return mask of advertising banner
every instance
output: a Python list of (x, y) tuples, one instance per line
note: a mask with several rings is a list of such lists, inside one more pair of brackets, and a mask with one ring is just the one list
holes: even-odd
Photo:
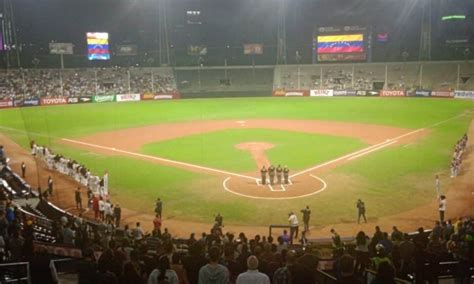
[(115, 95), (97, 95), (99, 96), (94, 96), (92, 97), (92, 101), (96, 103), (113, 102), (115, 101)]
[(432, 91), (431, 94), (432, 97), (450, 98), (452, 98), (454, 97), (454, 93), (449, 91)]
[(0, 108), (10, 108), (14, 106), (14, 103), (12, 99), (3, 99), (1, 100), (0, 101)]
[(59, 96), (55, 97), (42, 97), (40, 100), (41, 105), (58, 105), (67, 104), (67, 97)]
[(358, 90), (356, 93), (357, 96), (379, 96), (379, 91), (372, 90), (368, 91), (364, 90)]
[(398, 97), (405, 96), (405, 91), (399, 90), (381, 90), (379, 95), (385, 97)]
[(137, 45), (133, 44), (124, 44), (120, 45), (117, 45), (116, 48), (116, 54), (119, 56), (134, 56), (138, 54), (138, 49)]
[(258, 44), (254, 43), (252, 44), (244, 44), (243, 47), (245, 56), (246, 55), (259, 55), (263, 54), (263, 44)]
[(153, 99), (155, 100), (170, 99), (180, 99), (181, 96), (179, 92), (177, 91), (173, 91), (175, 92), (159, 93), (155, 94)]
[(68, 97), (68, 101), (67, 99), (68, 104), (75, 104), (79, 103), (79, 98), (75, 97)]
[(69, 55), (73, 54), (73, 44), (71, 43), (49, 43), (49, 47), (51, 55), (52, 54), (63, 54)]
[(155, 95), (156, 94), (154, 94), (150, 92), (147, 92), (141, 95), (141, 100), (153, 100)]
[(116, 101), (119, 102), (125, 102), (140, 101), (141, 97), (140, 94), (120, 94), (116, 95)]
[(23, 101), (23, 105), (24, 107), (29, 106), (36, 106), (40, 105), (40, 102), (39, 98), (34, 97), (32, 98), (28, 98)]
[(286, 92), (285, 90), (281, 89), (276, 89), (278, 90), (274, 90), (272, 94), (274, 96), (280, 97), (285, 96)]
[(334, 90), (333, 92), (333, 96), (355, 96), (357, 95), (357, 91), (353, 90)]
[(430, 97), (431, 95), (431, 90), (427, 90), (419, 89), (420, 90), (415, 90), (415, 92), (411, 95), (418, 97)]
[(92, 97), (79, 97), (78, 100), (79, 98), (79, 103), (91, 103), (92, 101)]
[(309, 90), (286, 90), (281, 89), (273, 91), (272, 96), (281, 97), (301, 97), (305, 96), (306, 97), (310, 95), (310, 94)]
[(314, 89), (310, 90), (310, 96), (313, 97), (326, 97), (333, 96), (333, 90), (331, 89)]
[(14, 101), (14, 106), (17, 107), (22, 107), (24, 102), (24, 99), (22, 98), (16, 98)]
[(285, 97), (300, 97), (304, 96), (304, 92), (302, 91), (289, 91), (285, 93)]
[(468, 91), (456, 90), (454, 93), (454, 97), (456, 98), (463, 99), (474, 99), (474, 91)]

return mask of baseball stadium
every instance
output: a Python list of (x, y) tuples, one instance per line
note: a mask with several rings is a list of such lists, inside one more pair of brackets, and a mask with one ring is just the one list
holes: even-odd
[[(352, 283), (473, 283), (474, 274), (474, 5), (469, 1), (323, 1), (263, 0), (259, 1), (163, 0), (124, 1), (86, 0), (80, 3), (48, 0), (38, 2), (1, 0), (0, 77), (0, 283)], [(387, 19), (387, 10), (398, 17)]]

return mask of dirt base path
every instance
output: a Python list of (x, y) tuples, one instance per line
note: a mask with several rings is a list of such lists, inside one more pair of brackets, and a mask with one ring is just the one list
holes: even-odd
[[(434, 222), (438, 218), (437, 201), (435, 197), (430, 203), (405, 212), (380, 218), (369, 216), (369, 223), (358, 225), (353, 222), (350, 222), (321, 226), (316, 223), (311, 226), (310, 238), (329, 237), (329, 229), (334, 228), (341, 234), (345, 236), (353, 236), (360, 230), (372, 232), (375, 225), (379, 225), (384, 230), (390, 230), (391, 226), (396, 225), (403, 231), (413, 231), (420, 226), (431, 228)], [(0, 144), (5, 146), (6, 153), (11, 159), (10, 164), (14, 171), (20, 172), (20, 165), (23, 160), (28, 167), (26, 181), (35, 188), (40, 184), (45, 189), (47, 178), (50, 174), (55, 181), (56, 188), (51, 201), (60, 207), (75, 213), (79, 213), (74, 207), (74, 189), (79, 185), (69, 177), (48, 170), (45, 164), (37, 161), (25, 150), (4, 135), (0, 133)], [(461, 175), (453, 180), (446, 191), (448, 203), (446, 212), (447, 218), (454, 218), (473, 214), (474, 202), (474, 123), (471, 124), (468, 134), (470, 138), (467, 148), (467, 154), (464, 160)], [(212, 223), (198, 223), (175, 219), (165, 215), (164, 224), (175, 236), (188, 237), (190, 233), (208, 232)], [(151, 230), (152, 226), (153, 215), (139, 212), (123, 207), (123, 224), (133, 224), (137, 221), (141, 221), (145, 230)], [(243, 232), (251, 236), (257, 234), (266, 235), (268, 231), (268, 226), (249, 226), (227, 225), (224, 230), (236, 233)], [(389, 133), (385, 133), (384, 137), (372, 138), (372, 144), (385, 139)], [(92, 217), (91, 212), (85, 212), (85, 217)], [(324, 169), (320, 168), (311, 172), (316, 173)], [(336, 164), (323, 168), (328, 170)], [(406, 142), (414, 138), (405, 138)], [(399, 129), (397, 133), (404, 133)], [(87, 200), (84, 195), (83, 200)]]
[(143, 145), (192, 135), (201, 134), (230, 129), (265, 129), (291, 131), (356, 138), (360, 139), (368, 144), (376, 144), (382, 142), (386, 139), (407, 133), (411, 129), (369, 124), (314, 120), (253, 119), (240, 121), (231, 120), (198, 121), (179, 123), (167, 123), (148, 126), (124, 129), (104, 132), (79, 138), (78, 141), (99, 145), (106, 147), (121, 149), (125, 149), (129, 151), (139, 151)]

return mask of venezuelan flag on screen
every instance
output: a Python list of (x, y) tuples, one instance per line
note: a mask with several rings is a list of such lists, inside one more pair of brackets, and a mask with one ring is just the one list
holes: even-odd
[(359, 53), (364, 52), (364, 34), (353, 34), (351, 35), (340, 35), (318, 36), (317, 38), (318, 42), (317, 47), (317, 53)]
[(106, 33), (102, 33), (96, 32), (94, 33), (87, 33), (88, 55), (88, 59), (91, 60), (110, 60), (109, 45), (108, 39), (110, 34)]

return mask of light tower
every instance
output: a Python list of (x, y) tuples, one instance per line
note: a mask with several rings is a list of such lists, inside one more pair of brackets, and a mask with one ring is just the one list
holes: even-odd
[(432, 42), (431, 38), (432, 28), (432, 7), (431, 0), (421, 0), (422, 10), (421, 24), (420, 33), (420, 39), (419, 56), (419, 60), (431, 60), (431, 50)]
[(2, 0), (1, 12), (0, 17), (1, 25), (2, 41), (3, 45), (1, 49), (5, 49), (6, 63), (7, 70), (12, 66), (12, 60), (16, 63), (16, 67), (19, 68), (21, 67), (20, 55), (19, 53), (20, 47), (18, 44), (18, 40), (13, 10), (12, 1), (10, 0)]
[(169, 41), (168, 35), (167, 16), (167, 0), (158, 0), (158, 36), (159, 62), (160, 66), (170, 66)]
[(278, 0), (277, 13), (278, 22), (277, 29), (277, 64), (287, 64), (287, 56), (286, 33), (286, 15), (287, 5), (286, 0)]

